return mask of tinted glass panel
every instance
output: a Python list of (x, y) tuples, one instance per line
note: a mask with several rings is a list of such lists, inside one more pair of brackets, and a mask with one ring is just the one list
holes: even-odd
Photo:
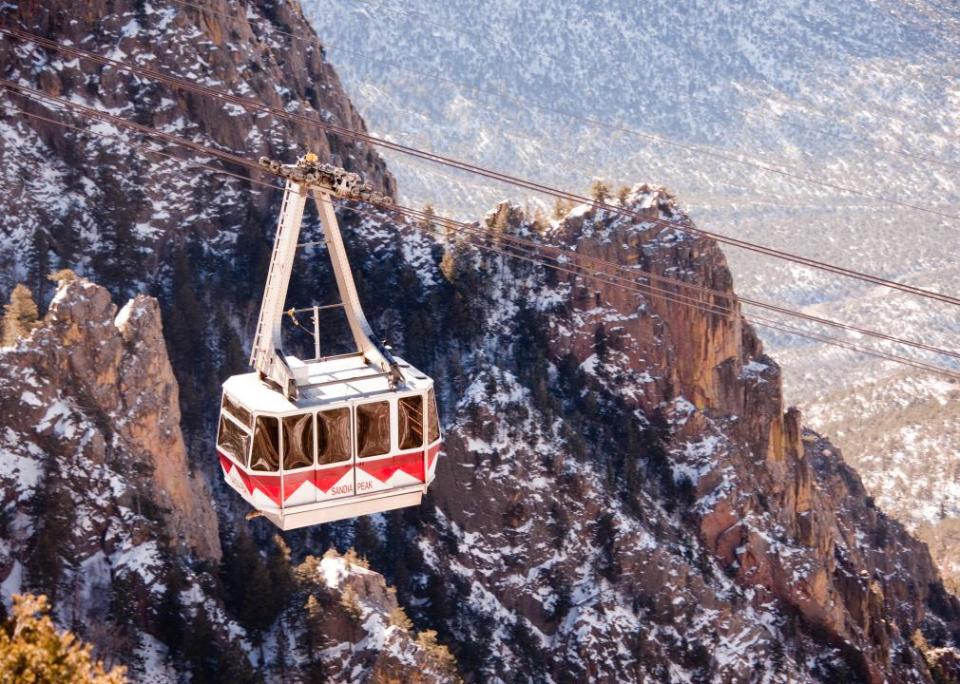
[(313, 415), (309, 413), (302, 415), (285, 417), (282, 419), (284, 434), (284, 469), (293, 469), (313, 465)]
[(233, 417), (237, 418), (240, 422), (248, 427), (252, 425), (252, 416), (250, 412), (227, 395), (223, 395), (222, 409), (228, 411)]
[(218, 443), (219, 449), (232, 458), (240, 464), (246, 467), (246, 456), (248, 449), (250, 438), (249, 434), (234, 422), (221, 415)]
[(434, 390), (430, 388), (428, 395), (428, 439), (431, 444), (440, 438), (440, 432), (438, 415)]
[(398, 403), (399, 437), (399, 449), (410, 449), (422, 447), (423, 443), (423, 428), (424, 424), (423, 407), (423, 398), (420, 396), (401, 398)]
[(388, 453), (390, 449), (390, 418), (389, 401), (358, 405), (356, 410), (357, 424), (357, 448), (359, 457), (368, 457), (382, 455)]
[(344, 408), (321, 412), (317, 414), (318, 441), (318, 463), (322, 465), (344, 461), (350, 459), (350, 451), (349, 410)]
[(250, 468), (255, 471), (274, 472), (279, 469), (279, 421), (276, 417), (257, 416), (256, 422)]

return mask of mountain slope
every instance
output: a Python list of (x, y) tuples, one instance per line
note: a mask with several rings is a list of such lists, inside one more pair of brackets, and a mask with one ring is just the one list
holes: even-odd
[[(456, 402), (434, 498), (438, 508), (418, 512), (417, 552), (400, 556), (393, 536), (361, 548), (407, 592), (415, 617), (446, 626), (446, 639), (463, 665), (491, 679), (608, 680), (742, 680), (761, 670), (777, 681), (924, 681), (930, 676), (910, 638), (916, 628), (949, 645), (957, 629), (957, 601), (944, 591), (926, 549), (875, 507), (836, 449), (812, 432), (801, 433), (799, 413), (783, 413), (779, 370), (746, 324), (618, 290), (600, 282), (580, 282), (474, 250), (453, 240), (446, 245), (445, 272), (456, 293), (464, 293), (470, 326), (441, 325), (435, 333), (441, 359), (419, 363), (444, 379), (446, 402)], [(681, 232), (605, 214), (582, 206), (548, 228), (544, 238), (575, 247), (577, 252), (609, 258), (732, 293), (729, 273), (715, 244)], [(626, 200), (649, 216), (686, 220), (659, 190), (638, 188)], [(531, 236), (535, 224), (518, 209), (502, 205), (485, 220), (512, 233)], [(381, 263), (396, 263), (389, 247)], [(428, 575), (405, 586), (403, 577)]]
[[(340, 207), (345, 238), (368, 316), (403, 356), (435, 377), (448, 439), (437, 482), (423, 507), (277, 535), (265, 520), (243, 521), (244, 505), (220, 480), (213, 445), (221, 379), (243, 368), (280, 195), (209, 174), (185, 176), (179, 167), (147, 174), (138, 155), (11, 114), (4, 120), (2, 158), (20, 174), (6, 179), (4, 245), (33, 245), (31, 257), (3, 265), (4, 284), (28, 276), (35, 290), (49, 267), (67, 265), (106, 282), (119, 294), (146, 286), (156, 295), (176, 384), (143, 360), (125, 370), (134, 400), (91, 421), (122, 464), (143, 456), (122, 437), (138, 433), (137, 398), (174, 421), (178, 390), (186, 462), (178, 466), (180, 488), (202, 477), (217, 516), (220, 553), (165, 554), (155, 563), (133, 554), (134, 571), (99, 574), (116, 603), (60, 582), (80, 574), (89, 553), (115, 554), (113, 538), (80, 528), (77, 553), (47, 549), (48, 572), (15, 574), (10, 559), (28, 557), (33, 519), (44, 509), (27, 507), (41, 478), (26, 471), (42, 452), (52, 463), (87, 465), (83, 445), (46, 441), (13, 453), (2, 489), (14, 522), (2, 533), (11, 551), (0, 584), (11, 591), (19, 581), (57, 595), (59, 619), (69, 622), (72, 606), (101, 606), (88, 625), (110, 633), (96, 641), (104, 654), (132, 664), (139, 679), (365, 681), (394, 677), (505, 681), (722, 680), (920, 682), (955, 679), (960, 607), (943, 586), (924, 546), (874, 507), (836, 449), (802, 427), (799, 414), (785, 411), (779, 370), (744, 317), (726, 318), (486, 253), (463, 241), (364, 207)], [(308, 99), (303, 72), (279, 30), (307, 31), (293, 4), (251, 3), (229, 23), (191, 10), (158, 7), (148, 3), (93, 8), (79, 28), (58, 20), (69, 8), (15, 10), (38, 29), (151, 60), (266, 96), (286, 88)], [(713, 288), (735, 303), (731, 274), (716, 244), (683, 230), (574, 207), (548, 223), (503, 203), (483, 219), (483, 224)], [(62, 348), (74, 327), (55, 323), (68, 302), (100, 301), (82, 317), (113, 342), (84, 337), (82, 367), (51, 375), (50, 386), (21, 371), (1, 394), (12, 445), (28, 443), (46, 402), (65, 395), (87, 416), (90, 395), (118, 396), (123, 380), (99, 373), (138, 309), (157, 311), (152, 299), (140, 298), (117, 328), (105, 291), (79, 280), (57, 294), (47, 324), (2, 357), (51, 356), (39, 342)], [(187, 510), (174, 499), (155, 502), (146, 475), (124, 472), (94, 521), (107, 525), (123, 514), (133, 519), (130, 546), (157, 546)], [(173, 127), (242, 152), (270, 122), (158, 88)], [(56, 86), (161, 124), (164, 109), (136, 107), (144, 84), (129, 82), (118, 92), (103, 72), (85, 91), (65, 77)], [(303, 249), (289, 304), (324, 302), (331, 278), (321, 249)], [(623, 199), (646, 217), (690, 222), (661, 187), (636, 186)], [(5, 44), (5, 68), (32, 83), (50, 79), (49, 56), (29, 46)], [(332, 112), (352, 112), (329, 67), (314, 53), (315, 105)], [(300, 126), (277, 127), (272, 153), (289, 158), (308, 140), (330, 161), (348, 160)], [(106, 193), (100, 167), (170, 204), (168, 209)], [(382, 188), (393, 189), (380, 161), (365, 149), (354, 162)], [(112, 472), (69, 482), (85, 497), (104, 493)], [(143, 343), (159, 366), (163, 348), (156, 325)], [(139, 512), (127, 514), (122, 491), (143, 492)], [(78, 215), (82, 242), (69, 251), (64, 244)], [(51, 250), (37, 237), (49, 224), (57, 229)], [(49, 204), (41, 222), (36, 197), (71, 199)], [(305, 239), (317, 236), (317, 217), (308, 215)], [(54, 506), (50, 525), (63, 524), (63, 510)], [(255, 88), (259, 68), (275, 79)], [(147, 218), (156, 231), (142, 234), (135, 228)]]
[[(532, 7), (506, 2), (397, 3), (387, 0), (321, 3), (307, 0), (303, 6), (373, 130), (398, 140), (574, 191), (595, 177), (628, 184), (639, 178), (667, 185), (680, 196), (693, 219), (710, 230), (941, 292), (960, 292), (960, 274), (951, 256), (960, 248), (956, 171), (960, 163), (960, 91), (957, 87), (960, 15), (950, 3), (882, 1), (876, 2), (633, 3), (614, 0), (587, 6), (551, 1)], [(785, 389), (790, 403), (801, 405), (813, 427), (832, 436), (864, 476), (882, 508), (916, 529), (931, 523), (914, 491), (931, 489), (935, 500), (945, 499), (945, 521), (955, 526), (960, 515), (953, 492), (960, 483), (955, 474), (960, 454), (956, 426), (915, 410), (908, 426), (915, 436), (916, 487), (905, 488), (883, 464), (897, 458), (897, 446), (874, 439), (891, 427), (888, 419), (854, 408), (876, 400), (888, 407), (925, 402), (925, 378), (914, 374), (904, 383), (901, 366), (758, 326), (767, 347), (785, 363)], [(732, 249), (728, 256), (740, 292), (747, 296), (954, 350), (960, 349), (960, 329), (953, 308)], [(400, 154), (387, 153), (406, 202), (472, 217), (505, 197), (523, 203), (553, 202)], [(784, 318), (802, 329), (956, 368), (958, 361)], [(864, 425), (855, 433), (836, 429), (849, 421)], [(952, 575), (956, 557), (941, 566)]]

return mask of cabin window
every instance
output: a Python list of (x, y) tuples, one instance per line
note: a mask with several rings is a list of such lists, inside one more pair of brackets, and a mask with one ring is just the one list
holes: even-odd
[(317, 413), (318, 464), (323, 465), (344, 461), (350, 459), (350, 432), (349, 409), (344, 408), (325, 411)]
[(240, 422), (248, 427), (252, 426), (252, 415), (248, 410), (239, 404), (226, 394), (223, 394), (222, 409), (228, 412)]
[(422, 447), (423, 443), (424, 418), (423, 409), (423, 400), (422, 396), (400, 398), (398, 405), (399, 435), (399, 449), (410, 449)]
[(225, 416), (220, 416), (220, 422), (218, 444), (218, 448), (228, 456), (241, 465), (246, 465), (246, 456), (250, 441), (250, 437), (248, 433), (236, 423)]
[(440, 433), (439, 420), (434, 390), (431, 388), (428, 393), (428, 397), (427, 401), (428, 407), (428, 441), (432, 443), (440, 439)]
[(255, 471), (268, 472), (276, 472), (279, 467), (279, 421), (276, 417), (266, 416), (257, 416), (256, 420), (250, 468)]
[(382, 455), (388, 453), (390, 449), (390, 408), (388, 400), (356, 406), (356, 415), (357, 445), (358, 456), (362, 458)]
[(313, 465), (313, 413), (303, 414), (304, 415), (287, 416), (282, 419), (284, 440), (284, 469), (289, 470)]

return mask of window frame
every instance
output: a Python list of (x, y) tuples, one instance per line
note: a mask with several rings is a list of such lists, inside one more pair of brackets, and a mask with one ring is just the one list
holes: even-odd
[[(388, 397), (353, 403), (352, 417), (353, 449), (353, 456), (358, 462), (389, 456), (397, 451), (396, 444), (397, 431), (396, 406), (396, 397)], [(360, 443), (359, 412), (362, 407), (385, 403), (388, 407), (388, 443), (386, 451), (376, 454), (364, 456), (360, 456)]]
[[(395, 430), (396, 446), (396, 451), (410, 451), (421, 450), (425, 448), (427, 444), (426, 419), (426, 398), (423, 392), (415, 393), (397, 397), (395, 406), (396, 410)], [(420, 443), (411, 447), (403, 447), (401, 441), (402, 437), (401, 432), (401, 406), (402, 402), (411, 400), (420, 400)]]
[[(313, 468), (317, 466), (318, 460), (317, 421), (317, 410), (309, 410), (292, 413), (288, 413), (277, 416), (280, 421), (280, 468), (277, 472), (281, 473), (292, 472), (299, 472), (306, 468)], [(304, 417), (309, 416), (311, 422), (309, 427), (312, 431), (311, 441), (312, 455), (311, 460), (309, 464), (290, 468), (286, 468), (286, 459), (287, 455), (285, 422), (287, 419)]]
[[(355, 420), (351, 405), (346, 404), (337, 406), (321, 408), (314, 411), (315, 423), (314, 442), (315, 440), (315, 467), (320, 468), (335, 466), (339, 466), (345, 463), (351, 463), (355, 460), (356, 444), (354, 425)], [(345, 455), (342, 459), (326, 463), (320, 463), (320, 456), (321, 458), (319, 441), (320, 425), (321, 419), (320, 414), (333, 412), (334, 411), (345, 411), (347, 418), (347, 442)]]
[[(285, 414), (265, 413), (254, 413), (254, 422), (251, 440), (251, 446), (248, 461), (247, 471), (252, 474), (265, 475), (280, 475), (283, 473), (284, 441), (283, 430), (281, 422)], [(264, 470), (254, 469), (252, 459), (255, 448), (256, 430), (260, 417), (267, 418), (277, 421), (277, 440), (278, 462), (275, 470)]]
[[(224, 391), (221, 399), (221, 414), (226, 413), (239, 424), (247, 428), (252, 434), (252, 430), (255, 423), (255, 412), (249, 409), (241, 402), (237, 400)], [(235, 410), (234, 412), (233, 405), (246, 412), (250, 422), (244, 422)]]
[[(439, 419), (439, 413), (436, 398), (435, 388), (431, 385), (424, 395), (426, 408), (425, 413), (425, 432), (426, 444), (432, 444), (442, 440), (442, 431)], [(432, 429), (436, 425), (436, 436), (431, 435)]]
[[(249, 462), (252, 449), (253, 439), (253, 434), (251, 429), (243, 424), (235, 417), (230, 413), (221, 410), (221, 420), (227, 420), (232, 422), (247, 436), (247, 443), (245, 452), (239, 460), (229, 453), (224, 452), (233, 463), (246, 470)], [(218, 420), (218, 430), (215, 445), (219, 451), (221, 447), (222, 425)]]

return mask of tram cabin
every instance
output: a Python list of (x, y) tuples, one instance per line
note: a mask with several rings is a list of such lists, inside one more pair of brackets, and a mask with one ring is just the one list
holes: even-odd
[(225, 381), (216, 450), (226, 480), (250, 505), (282, 529), (286, 530), (419, 504), (434, 476), (441, 439), (432, 379), (400, 359), (395, 359), (406, 381), (394, 387), (387, 376), (365, 361), (361, 355), (353, 354), (305, 363), (292, 356), (285, 357), (301, 388), (297, 398), (289, 399), (261, 380), (257, 372), (234, 376)]

